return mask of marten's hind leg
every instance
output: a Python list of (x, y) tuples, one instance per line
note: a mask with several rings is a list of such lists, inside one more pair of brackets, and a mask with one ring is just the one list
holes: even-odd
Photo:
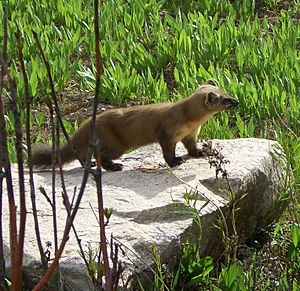
[[(93, 167), (97, 166), (98, 168), (102, 166), (104, 169), (112, 171), (118, 171), (122, 170), (123, 166), (123, 165), (119, 163), (115, 163), (111, 160), (113, 159), (107, 150), (104, 150), (100, 148), (100, 144), (98, 145), (96, 144), (93, 149), (94, 155), (95, 160), (91, 160), (91, 167)], [(85, 164), (86, 157), (85, 156), (81, 158), (81, 161)], [(120, 154), (118, 157), (121, 156)]]
[(102, 167), (107, 170), (112, 171), (119, 171), (123, 169), (123, 164), (119, 163), (117, 163), (113, 162), (111, 158), (107, 157), (107, 156), (102, 154), (101, 163)]
[(112, 171), (119, 171), (123, 169), (123, 165), (120, 163), (114, 163), (113, 161), (114, 159), (118, 159), (125, 151), (126, 150), (118, 140), (112, 135), (105, 137), (105, 142), (101, 143), (100, 148), (102, 149), (100, 150), (101, 156), (101, 165), (104, 169)]

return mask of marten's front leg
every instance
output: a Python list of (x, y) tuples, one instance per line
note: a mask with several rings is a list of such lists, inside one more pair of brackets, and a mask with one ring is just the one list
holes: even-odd
[(182, 140), (182, 142), (188, 151), (188, 154), (193, 157), (198, 157), (203, 156), (203, 151), (197, 147), (197, 136), (198, 130), (187, 136)]
[(181, 157), (176, 157), (175, 154), (176, 143), (171, 140), (168, 136), (161, 134), (159, 138), (159, 143), (162, 149), (163, 155), (166, 162), (170, 167), (174, 167), (174, 166), (182, 164), (184, 161), (185, 160)]

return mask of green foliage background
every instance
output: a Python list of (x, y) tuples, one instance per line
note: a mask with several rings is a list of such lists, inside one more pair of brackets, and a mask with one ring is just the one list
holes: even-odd
[[(276, 8), (277, 1), (265, 1), (265, 9), (278, 9), (269, 16), (259, 16), (251, 0), (238, 1), (236, 5), (228, 1), (177, 1), (107, 0), (101, 4), (100, 18), (101, 28), (101, 52), (105, 70), (101, 87), (101, 101), (117, 104), (124, 103), (137, 98), (145, 103), (165, 101), (181, 98), (189, 94), (200, 84), (211, 78), (216, 79), (221, 87), (240, 100), (239, 110), (231, 113), (221, 114), (216, 118), (211, 120), (202, 133), (202, 137), (208, 138), (261, 137), (268, 137), (271, 128), (276, 137), (282, 144), (289, 143), (285, 139), (293, 136), (298, 140), (300, 128), (299, 120), (300, 114), (299, 89), (300, 85), (299, 39), (300, 27), (298, 20), (300, 7), (299, 1), (295, 1), (293, 8), (288, 11)], [(9, 4), (9, 55), (12, 60), (12, 72), (17, 77), (21, 104), (24, 93), (24, 88), (17, 62), (17, 51), (14, 33), (18, 24), (22, 31), (27, 70), (29, 75), (31, 92), (34, 100), (39, 100), (49, 93), (49, 86), (45, 68), (38, 53), (32, 34), (32, 29), (38, 33), (51, 66), (58, 93), (62, 92), (70, 80), (76, 80), (77, 90), (86, 91), (94, 90), (94, 48), (93, 25), (93, 1), (43, 1), (22, 1), (12, 0)], [(294, 161), (300, 160), (300, 148), (295, 144), (291, 155)], [(298, 170), (297, 162), (294, 162), (294, 169)], [(0, 35), (1, 43), (3, 35), (2, 29)]]
[[(247, 0), (237, 1), (149, 0), (107, 0), (100, 4), (100, 25), (101, 51), (104, 67), (104, 73), (101, 85), (101, 101), (119, 105), (136, 99), (144, 103), (176, 100), (185, 97), (208, 79), (215, 79), (223, 89), (240, 100), (239, 108), (231, 112), (221, 113), (207, 123), (201, 131), (201, 138), (228, 138), (247, 137), (274, 138), (284, 147), (295, 178), (291, 186), (296, 199), (293, 215), (299, 218), (299, 212), (300, 160), (300, 14), (300, 1), (285, 1), (291, 3), (288, 9), (280, 9), (279, 2), (274, 0), (256, 1)], [(30, 83), (30, 89), (34, 102), (41, 102), (50, 91), (46, 70), (39, 55), (31, 30), (37, 31), (47, 58), (51, 64), (51, 69), (57, 92), (61, 94), (71, 81), (77, 83), (73, 93), (93, 91), (95, 86), (93, 13), (93, 1), (89, 0), (51, 0), (29, 1), (10, 0), (8, 5), (9, 21), (8, 55), (11, 61), (11, 73), (18, 80), (19, 106), (24, 106), (24, 86), (17, 58), (17, 49), (15, 35), (17, 24), (21, 29), (24, 55)], [(8, 109), (6, 117), (8, 132), (13, 135), (13, 118)], [(39, 128), (44, 120), (44, 115), (42, 119), (35, 118), (33, 121)], [(15, 160), (12, 141), (9, 145), (12, 161)], [(3, 26), (3, 10), (0, 6), (0, 25)], [(3, 44), (3, 30), (0, 28), (0, 43)]]

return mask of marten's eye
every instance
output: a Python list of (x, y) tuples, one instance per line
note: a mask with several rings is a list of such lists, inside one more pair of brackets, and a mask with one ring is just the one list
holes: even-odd
[(220, 102), (220, 96), (214, 92), (209, 92), (206, 97), (205, 102), (206, 106), (211, 109), (216, 107)]
[(215, 102), (215, 101), (219, 99), (219, 97), (216, 93), (212, 92), (209, 92), (207, 96), (207, 102), (211, 104)]

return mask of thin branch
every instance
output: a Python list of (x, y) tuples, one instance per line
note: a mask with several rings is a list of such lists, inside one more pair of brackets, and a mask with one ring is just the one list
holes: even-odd
[(52, 203), (51, 202), (52, 208), (52, 214), (53, 224), (54, 234), (54, 238), (55, 254), (58, 248), (57, 230), (56, 209), (56, 193), (55, 189), (56, 185), (56, 171), (55, 173), (56, 165), (56, 144), (57, 136), (55, 133), (54, 114), (52, 107), (49, 107), (50, 115), (51, 132), (52, 140), (52, 201), (51, 199)]
[[(4, 0), (2, 5), (3, 9), (3, 48), (2, 55), (3, 61), (4, 63), (7, 59), (7, 44), (8, 40), (7, 29), (7, 16), (8, 10), (7, 12), (8, 7), (7, 6), (7, 2), (6, 4)], [(3, 78), (6, 72), (4, 70), (4, 74), (2, 76)], [(4, 67), (4, 64), (3, 65)]]
[(29, 176), (30, 192), (33, 215), (34, 220), (35, 232), (43, 268), (47, 270), (47, 265), (48, 265), (46, 256), (45, 256), (42, 244), (41, 239), (39, 228), (38, 217), (37, 215), (36, 200), (34, 183), (33, 174), (33, 167), (31, 159), (32, 152), (31, 151), (31, 141), (30, 126), (31, 120), (30, 122), (31, 116), (31, 97), (29, 91), (29, 85), (28, 78), (25, 67), (22, 49), (20, 31), (19, 27), (17, 25), (17, 31), (16, 36), (17, 40), (18, 50), (19, 59), (21, 67), (21, 71), (23, 76), (25, 90), (26, 106), (26, 141), (28, 157)]
[(201, 192), (196, 188), (192, 186), (188, 183), (183, 180), (179, 177), (175, 175), (171, 168), (167, 165), (167, 167), (169, 171), (172, 175), (175, 178), (183, 184), (187, 186), (192, 190), (196, 192), (206, 200), (204, 201), (208, 201), (217, 208), (221, 216), (225, 226), (226, 235), (228, 238), (229, 233), (226, 221), (227, 221), (223, 212), (219, 205), (212, 200), (203, 192)]
[[(0, 288), (3, 287), (4, 283), (5, 273), (5, 262), (4, 257), (3, 242), (3, 238), (2, 233), (3, 235), (2, 220), (2, 205), (3, 189), (3, 185), (4, 173), (2, 169), (2, 163), (0, 158)], [(2, 154), (2, 148), (0, 144), (0, 157)], [(1, 81), (1, 76), (0, 78), (0, 83)], [(1, 86), (0, 89), (1, 91)]]
[[(2, 158), (0, 158), (0, 288), (4, 288), (5, 266), (4, 254), (3, 247), (3, 238), (2, 217), (3, 185), (3, 179), (5, 178), (5, 174), (3, 171), (3, 163)], [(5, 70), (4, 66), (5, 66), (3, 59), (0, 59), (0, 66), (1, 64), (0, 73), (0, 104), (1, 108), (3, 108), (2, 97), (2, 87), (3, 81), (5, 74)], [(6, 33), (6, 38), (4, 34), (3, 56), (7, 55), (6, 54), (7, 39), (7, 35)], [(0, 139), (0, 157), (4, 156), (4, 150), (2, 145), (3, 141), (4, 140)], [(4, 20), (4, 24), (6, 21), (7, 8), (3, 1)], [(1, 120), (0, 122), (0, 131), (1, 129), (0, 135), (5, 135), (2, 131), (1, 124)], [(3, 28), (5, 29), (6, 23)]]
[(22, 126), (20, 117), (20, 113), (17, 107), (17, 89), (15, 81), (11, 79), (10, 74), (8, 74), (11, 92), (11, 99), (10, 103), (14, 118), (15, 141), (15, 145), (17, 157), (19, 183), (20, 215), (19, 229), (18, 246), (18, 268), (19, 268), (18, 272), (22, 275), (23, 263), (23, 254), (25, 234), (26, 218), (26, 197), (25, 193), (24, 170), (24, 164), (22, 144), (22, 136), (23, 138), (22, 130)]
[(109, 264), (107, 249), (107, 245), (105, 233), (104, 211), (103, 195), (102, 188), (102, 182), (101, 167), (100, 167), (95, 170), (93, 175), (95, 179), (96, 183), (97, 190), (98, 204), (98, 212), (100, 229), (100, 243), (102, 254), (103, 263), (105, 280), (107, 290), (112, 290), (112, 286), (110, 269)]
[[(54, 84), (51, 73), (50, 66), (50, 65), (46, 58), (38, 37), (37, 33), (34, 31), (32, 31), (33, 35), (35, 39), (39, 50), (46, 68), (50, 85), (51, 89), (51, 93), (52, 99), (54, 103), (54, 107), (56, 114), (58, 120), (60, 124), (60, 126), (67, 141), (72, 151), (73, 152), (77, 155), (77, 153), (66, 130), (64, 125), (63, 122), (59, 107), (57, 98), (55, 92)], [(78, 161), (79, 160), (82, 166), (83, 166), (83, 162), (79, 156), (77, 156)]]
[(74, 208), (71, 214), (67, 219), (66, 223), (62, 240), (58, 250), (55, 257), (52, 262), (47, 271), (41, 279), (39, 283), (33, 288), (33, 291), (41, 290), (41, 289), (45, 287), (46, 284), (49, 280), (54, 271), (59, 260), (63, 252), (65, 246), (69, 238), (69, 233), (77, 213), (84, 193), (85, 188), (88, 178), (90, 170), (89, 168), (85, 168), (79, 193), (75, 203)]
[(112, 289), (115, 291), (119, 290), (118, 289), (120, 277), (124, 269), (121, 262), (118, 258), (119, 254), (119, 245), (113, 241), (113, 237), (111, 236), (110, 248), (111, 248), (110, 258), (112, 262), (112, 269), (111, 273)]
[[(93, 174), (96, 182), (98, 202), (98, 211), (100, 227), (100, 242), (102, 254), (103, 263), (105, 280), (106, 286), (106, 290), (112, 290), (113, 285), (110, 271), (108, 255), (107, 250), (107, 246), (105, 234), (104, 211), (104, 207), (102, 187), (101, 159), (101, 141), (97, 141), (97, 145), (94, 145), (97, 164), (97, 167)], [(92, 119), (94, 126), (90, 128), (90, 133), (91, 137), (93, 136), (96, 119), (97, 106), (99, 101), (100, 82), (103, 71), (103, 66), (101, 61), (100, 48), (99, 16), (98, 0), (94, 0), (94, 24), (95, 42), (96, 64), (96, 85)], [(92, 150), (92, 143), (93, 139), (90, 138), (89, 150)]]
[[(18, 259), (18, 245), (17, 234), (16, 211), (16, 207), (15, 203), (12, 179), (10, 162), (9, 158), (7, 145), (6, 124), (4, 116), (4, 107), (2, 97), (2, 90), (0, 90), (0, 138), (1, 165), (4, 169), (7, 187), (7, 192), (9, 204), (9, 212), (10, 234), (11, 260), (12, 279), (11, 277), (12, 285), (11, 290), (20, 290), (21, 286), (21, 273), (19, 272)], [(1, 65), (1, 77), (0, 79), (2, 84), (3, 77), (8, 74), (7, 49), (7, 41), (8, 37), (7, 30), (7, 4), (3, 3), (4, 20), (3, 23), (3, 49)]]
[[(47, 283), (55, 270), (67, 242), (69, 238), (69, 234), (80, 205), (85, 189), (86, 185), (91, 169), (91, 161), (92, 151), (90, 151), (87, 156), (84, 171), (80, 188), (73, 210), (70, 215), (67, 219), (62, 239), (60, 245), (54, 258), (49, 268), (39, 282), (33, 289), (33, 291), (41, 290)], [(93, 140), (91, 135), (89, 138), (89, 143)], [(92, 121), (91, 126), (95, 127), (95, 123), (94, 125)], [(52, 86), (54, 89), (52, 79), (51, 77)]]
[(40, 185), (39, 190), (43, 196), (44, 196), (51, 207), (52, 209), (53, 205), (52, 207), (52, 202), (47, 193), (48, 192), (46, 192), (44, 187), (41, 186)]
[[(49, 268), (39, 282), (33, 289), (33, 291), (41, 290), (46, 284), (49, 280), (55, 269), (63, 252), (65, 246), (69, 237), (69, 233), (72, 227), (75, 218), (78, 211), (88, 178), (89, 174), (91, 170), (91, 160), (93, 149), (93, 138), (95, 127), (96, 114), (97, 110), (99, 89), (99, 80), (96, 84), (96, 90), (95, 94), (93, 110), (93, 114), (90, 127), (88, 147), (85, 164), (84, 165), (84, 172), (80, 189), (74, 208), (70, 215), (67, 219), (62, 240), (59, 248)], [(64, 128), (61, 120), (57, 102), (54, 90), (49, 64), (46, 60), (38, 40), (37, 34), (35, 32), (34, 35), (40, 50), (47, 68), (48, 75), (52, 90), (52, 98), (54, 98), (57, 117), (60, 123), (64, 132)], [(98, 13), (98, 3), (96, 3), (95, 9)], [(99, 42), (95, 45), (99, 48)], [(98, 70), (97, 76), (101, 72)], [(100, 53), (99, 49), (99, 51), (96, 55)], [(100, 75), (98, 79), (100, 80)]]
[[(87, 259), (81, 243), (81, 240), (76, 230), (74, 223), (72, 225), (72, 229), (74, 233), (79, 249), (81, 256), (84, 261), (86, 267), (88, 271), (88, 273), (91, 277), (91, 279), (95, 287), (96, 287), (98, 283), (96, 278), (93, 276), (93, 272), (91, 272), (90, 264), (89, 263)], [(63, 173), (61, 165), (61, 162), (59, 162), (60, 168), (61, 177), (62, 187), (62, 195), (63, 203), (66, 209), (68, 217), (69, 216), (70, 216), (72, 208), (72, 204), (70, 202), (67, 194), (65, 185), (64, 180)], [(61, 159), (59, 158), (58, 158), (59, 160)]]
[[(150, 270), (153, 275), (155, 275), (156, 272), (153, 267), (152, 267), (144, 260), (143, 260), (141, 256), (134, 251), (128, 247), (123, 243), (115, 237), (112, 236), (114, 240), (118, 243), (119, 247), (125, 257), (126, 254), (128, 260), (137, 268), (139, 268), (142, 273), (143, 271), (145, 278), (150, 282), (148, 283), (154, 284), (152, 279), (142, 270), (138, 267), (134, 261), (128, 256), (124, 250), (125, 249), (128, 251), (138, 259), (145, 267), (146, 268)], [(158, 276), (158, 279), (161, 283), (166, 289), (166, 290), (170, 290), (169, 289), (165, 282)], [(124, 249), (121, 248), (124, 247)], [(129, 282), (126, 284), (127, 285)]]
[[(70, 203), (66, 188), (64, 177), (64, 173), (62, 167), (61, 157), (59, 141), (57, 144), (57, 160), (59, 168), (61, 180), (62, 190), (62, 195), (63, 203), (66, 209), (68, 217), (69, 218), (71, 214), (73, 204), (76, 191), (75, 187), (74, 191), (71, 203)], [(87, 260), (82, 246), (81, 241), (74, 225), (74, 223), (72, 223), (72, 228), (76, 239), (78, 244), (82, 259), (83, 259), (89, 274), (91, 274), (90, 270), (90, 266)], [(93, 278), (92, 277), (93, 283), (95, 278)]]
[[(51, 134), (52, 132), (52, 210), (53, 218), (52, 216), (53, 221), (54, 243), (54, 252), (56, 255), (58, 248), (58, 232), (57, 219), (56, 198), (56, 189), (55, 191), (56, 183), (56, 170), (55, 172), (57, 161), (57, 152), (59, 149), (60, 138), (59, 135), (59, 123), (57, 122), (55, 128), (54, 115), (52, 104), (49, 108), (50, 112)], [(58, 263), (56, 269), (58, 290), (62, 290), (61, 278), (59, 262)]]

